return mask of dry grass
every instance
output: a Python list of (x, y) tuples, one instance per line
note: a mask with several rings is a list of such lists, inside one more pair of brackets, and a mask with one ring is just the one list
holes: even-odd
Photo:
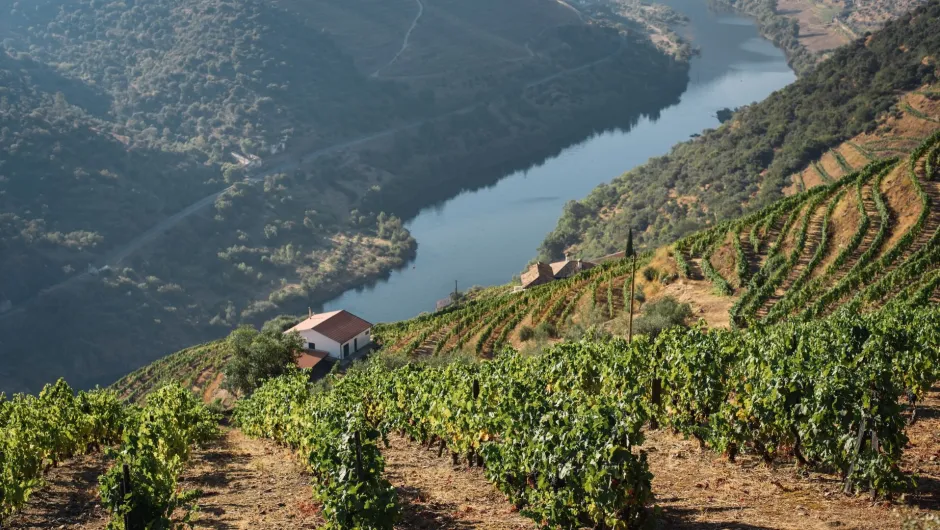
[(846, 161), (854, 170), (858, 170), (864, 167), (870, 163), (869, 159), (864, 156), (858, 150), (848, 145), (844, 144), (836, 149), (843, 157)]
[(647, 302), (664, 297), (671, 297), (682, 303), (689, 303), (693, 310), (693, 320), (704, 319), (710, 327), (719, 328), (730, 328), (730, 309), (736, 300), (734, 296), (724, 296), (715, 294), (713, 285), (708, 280), (698, 280), (680, 279), (663, 287), (658, 296), (654, 298), (648, 298)]
[(77, 457), (49, 471), (44, 478), (46, 483), (41, 489), (32, 496), (22, 512), (4, 522), (4, 528), (16, 529), (51, 528), (80, 528), (84, 530), (95, 530), (105, 528), (108, 520), (108, 513), (100, 504), (98, 493), (98, 477), (108, 469), (110, 463), (101, 453)]
[(729, 233), (726, 237), (723, 243), (713, 254), (710, 259), (712, 265), (718, 273), (730, 283), (737, 286), (736, 265), (736, 252), (733, 245), (733, 239), (738, 235), (734, 233)]
[(897, 166), (882, 182), (881, 190), (891, 216), (890, 234), (885, 243), (884, 250), (890, 250), (904, 235), (916, 221), (922, 210), (920, 200), (909, 177), (907, 165), (902, 163)]
[(835, 181), (840, 179), (845, 173), (835, 157), (831, 152), (827, 152), (820, 160), (819, 163), (829, 176)]
[(849, 187), (846, 192), (833, 211), (829, 221), (829, 234), (828, 247), (824, 257), (810, 275), (810, 280), (823, 274), (826, 270), (852, 239), (859, 226), (860, 216), (858, 209), (858, 202), (854, 187)]

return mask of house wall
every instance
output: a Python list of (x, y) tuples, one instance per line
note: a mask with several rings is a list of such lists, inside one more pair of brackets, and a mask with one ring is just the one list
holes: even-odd
[(332, 359), (340, 359), (344, 358), (342, 354), (344, 345), (348, 343), (350, 355), (355, 352), (371, 343), (371, 330), (366, 330), (347, 342), (341, 344), (325, 336), (314, 330), (306, 330), (299, 333), (305, 342), (304, 347), (310, 349), (310, 343), (316, 345), (311, 349), (327, 352)]
[[(307, 330), (299, 332), (304, 341), (304, 348), (311, 349), (327, 352), (331, 358), (337, 359), (341, 359), (342, 346), (339, 343), (313, 330)], [(315, 346), (310, 348), (311, 343)]]
[(371, 330), (366, 330), (355, 337), (348, 342), (349, 345), (350, 353), (360, 350), (364, 347), (371, 343)]

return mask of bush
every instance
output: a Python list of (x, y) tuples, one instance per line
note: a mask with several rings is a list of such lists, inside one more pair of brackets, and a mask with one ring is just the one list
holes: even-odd
[(535, 334), (541, 338), (558, 338), (557, 331), (556, 327), (551, 323), (547, 321), (543, 321), (536, 326), (535, 330)]
[(641, 316), (634, 323), (634, 333), (643, 334), (653, 338), (657, 337), (663, 330), (676, 326), (685, 326), (688, 320), (692, 315), (691, 307), (685, 303), (680, 303), (672, 297), (665, 297), (657, 301), (644, 305)]
[(532, 327), (528, 326), (522, 326), (520, 330), (520, 341), (529, 341), (535, 337), (535, 331)]
[(658, 272), (655, 268), (651, 267), (646, 267), (642, 273), (644, 278), (647, 282), (651, 282), (655, 280), (658, 276)]

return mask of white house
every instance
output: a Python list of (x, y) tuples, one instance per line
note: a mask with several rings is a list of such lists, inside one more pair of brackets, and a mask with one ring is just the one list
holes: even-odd
[(311, 352), (322, 352), (334, 359), (345, 359), (371, 343), (371, 332), (372, 324), (344, 310), (330, 312), (313, 315), (286, 331), (286, 333), (297, 331), (303, 339), (305, 349)]

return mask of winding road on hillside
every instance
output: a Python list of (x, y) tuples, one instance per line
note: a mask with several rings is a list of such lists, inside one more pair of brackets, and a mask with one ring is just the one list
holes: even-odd
[[(126, 259), (192, 215), (214, 203), (219, 197), (232, 190), (240, 183), (254, 184), (262, 181), (267, 177), (295, 169), (320, 157), (362, 145), (456, 115), (468, 113), (488, 103), (481, 102), (436, 116), (415, 121), (312, 151), (295, 159), (286, 159), (258, 173), (199, 200), (180, 211), (168, 217), (118, 248), (109, 252), (93, 266), (94, 270), (117, 267)], [(89, 270), (43, 289), (27, 300), (19, 302), (15, 308), (0, 314), (0, 321), (21, 313), (28, 307), (42, 298), (83, 281), (96, 277), (97, 273)], [(558, 72), (526, 84), (523, 88), (526, 90), (550, 82), (563, 76), (573, 74), (597, 65), (614, 57), (623, 50), (623, 43), (617, 50), (606, 56), (583, 65)]]
[(414, 20), (404, 36), (402, 44), (399, 50), (391, 60), (371, 74), (371, 78), (377, 78), (381, 72), (383, 70), (395, 63), (408, 47), (412, 33), (416, 28), (420, 20), (424, 13), (424, 5), (421, 0), (416, 0), (418, 7), (418, 12)]

